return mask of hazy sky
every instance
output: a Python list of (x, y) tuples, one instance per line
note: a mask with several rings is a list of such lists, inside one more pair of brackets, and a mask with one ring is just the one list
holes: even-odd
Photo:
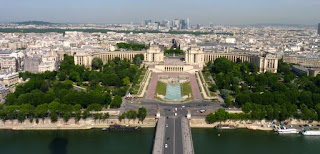
[(160, 21), (163, 19), (186, 18), (190, 18), (192, 24), (198, 23), (207, 25), (210, 21), (214, 24), (244, 24), (267, 23), (294, 24), (315, 24), (320, 22), (320, 0), (0, 0), (0, 22), (39, 20), (60, 23), (128, 23), (132, 22), (139, 23), (143, 20), (150, 19)]

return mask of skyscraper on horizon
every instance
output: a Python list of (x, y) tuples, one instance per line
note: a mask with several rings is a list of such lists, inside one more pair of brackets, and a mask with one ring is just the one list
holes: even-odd
[(191, 19), (187, 18), (187, 28), (185, 29), (190, 29), (191, 25), (190, 27), (190, 20)]
[(320, 22), (318, 25), (318, 34), (320, 37)]

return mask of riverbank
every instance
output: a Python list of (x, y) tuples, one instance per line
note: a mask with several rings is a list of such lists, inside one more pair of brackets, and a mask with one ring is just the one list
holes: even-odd
[[(92, 118), (88, 118), (85, 120), (81, 119), (79, 122), (75, 122), (74, 118), (71, 118), (68, 122), (64, 122), (62, 118), (53, 124), (50, 119), (47, 118), (43, 120), (41, 118), (37, 124), (34, 119), (32, 123), (28, 120), (21, 123), (18, 122), (18, 120), (12, 120), (0, 121), (0, 129), (19, 130), (84, 130), (98, 128), (109, 128), (110, 125), (118, 124), (121, 125), (131, 125), (138, 126), (144, 128), (154, 128), (156, 125), (158, 119), (152, 118), (147, 118), (142, 122), (137, 119), (133, 120), (124, 119), (120, 122), (117, 118), (104, 120), (105, 121), (99, 120), (95, 120)], [(269, 131), (273, 130), (272, 125), (272, 121), (260, 120), (228, 120), (224, 122), (216, 122), (212, 124), (207, 124), (204, 118), (193, 118), (189, 120), (190, 128), (213, 128), (219, 124), (228, 125), (234, 126), (238, 128), (244, 128), (256, 130), (262, 130)], [(295, 125), (293, 126), (302, 125), (320, 125), (320, 122), (316, 121), (309, 123), (309, 121), (300, 120), (296, 119), (290, 119), (286, 121), (286, 125)]]
[(44, 119), (43, 121), (41, 118), (37, 124), (35, 121), (31, 122), (27, 120), (21, 123), (18, 122), (18, 120), (11, 120), (1, 121), (0, 124), (0, 129), (21, 130), (84, 130), (96, 128), (107, 128), (111, 125), (115, 124), (124, 125), (131, 125), (138, 126), (144, 128), (150, 128), (155, 127), (157, 120), (158, 119), (152, 118), (147, 118), (142, 122), (137, 119), (133, 120), (131, 120), (125, 119), (120, 122), (118, 119), (108, 119), (103, 121), (101, 120), (95, 120), (91, 118), (87, 118), (86, 120), (81, 119), (79, 122), (75, 122), (74, 118), (71, 118), (68, 122), (64, 122), (63, 119), (59, 119), (59, 120), (53, 124), (49, 118)]
[[(218, 125), (220, 124), (234, 126), (238, 128), (246, 128), (254, 130), (260, 130), (271, 131), (273, 130), (272, 126), (272, 122), (274, 121), (258, 120), (229, 120), (222, 122), (217, 122), (210, 124), (208, 124), (205, 120), (205, 118), (193, 118), (189, 121), (190, 123), (190, 127), (193, 128), (213, 128)], [(295, 125), (293, 126), (300, 125), (320, 125), (320, 122), (318, 121), (314, 121), (310, 123), (309, 121), (296, 119), (289, 119), (285, 121), (287, 125)]]

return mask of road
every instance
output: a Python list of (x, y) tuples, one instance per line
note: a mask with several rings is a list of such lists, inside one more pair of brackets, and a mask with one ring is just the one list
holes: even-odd
[(170, 117), (166, 119), (166, 125), (168, 125), (168, 127), (166, 127), (165, 133), (164, 144), (167, 144), (168, 146), (164, 151), (165, 154), (183, 154), (182, 136), (181, 129), (181, 118), (174, 117)]
[[(193, 101), (195, 100), (185, 103), (171, 103), (173, 104), (168, 103), (164, 103), (157, 100), (153, 100), (140, 98), (135, 100), (129, 101), (124, 100), (122, 104), (123, 104), (121, 108), (121, 113), (126, 111), (133, 110), (137, 110), (141, 107), (145, 107), (146, 108), (148, 112), (147, 112), (149, 117), (155, 116), (159, 110), (161, 115), (168, 115), (166, 114), (172, 112), (174, 108), (179, 108), (177, 109), (185, 108), (184, 112), (181, 114), (187, 115), (188, 111), (192, 114), (191, 115), (196, 117), (199, 116), (205, 116), (210, 113), (214, 113), (218, 109), (223, 107), (223, 104), (218, 102), (206, 101)], [(201, 113), (200, 114), (199, 110), (206, 110), (205, 112)], [(139, 105), (138, 102), (142, 102)]]

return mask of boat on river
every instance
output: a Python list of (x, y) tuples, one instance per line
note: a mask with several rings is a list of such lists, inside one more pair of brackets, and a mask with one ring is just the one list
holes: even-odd
[(231, 125), (225, 125), (219, 124), (213, 128), (218, 129), (222, 129), (220, 130), (227, 129), (235, 129), (238, 127)]
[(304, 130), (301, 132), (303, 135), (310, 136), (315, 136), (320, 135), (320, 130)]
[(298, 134), (299, 132), (297, 129), (293, 128), (287, 128), (284, 126), (276, 126), (275, 125), (274, 130), (280, 134)]

